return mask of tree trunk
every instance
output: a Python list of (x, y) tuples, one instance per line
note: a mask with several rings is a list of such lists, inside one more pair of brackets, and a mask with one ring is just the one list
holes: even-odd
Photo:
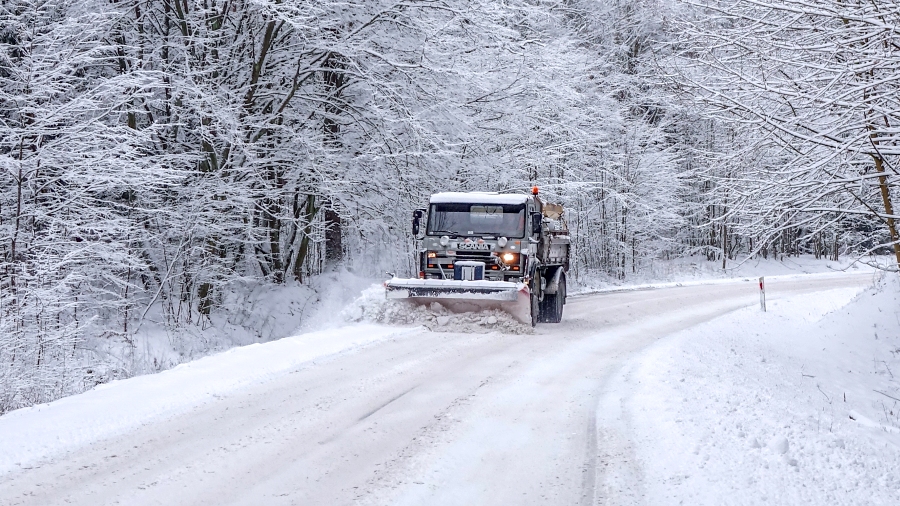
[[(338, 118), (342, 112), (342, 108), (339, 103), (344, 89), (347, 84), (347, 77), (345, 71), (345, 62), (342, 56), (331, 52), (323, 63), (323, 67), (327, 69), (322, 74), (327, 93), (323, 123), (326, 145), (332, 149), (339, 149), (341, 145), (340, 139), (341, 127)], [(325, 263), (334, 265), (343, 261), (342, 231), (342, 224), (340, 216), (331, 199), (327, 199), (323, 204), (325, 212), (324, 216), (325, 226)]]
[(722, 236), (722, 269), (725, 270), (726, 266), (728, 246), (727, 235), (727, 228), (724, 222), (722, 224), (722, 228), (721, 232)]
[(199, 284), (198, 291), (198, 312), (202, 315), (208, 316), (210, 314), (212, 303), (210, 295), (211, 295), (212, 285), (207, 282)]
[(893, 218), (893, 210), (886, 176), (883, 164), (883, 159), (879, 156), (873, 156), (875, 163), (875, 168), (879, 175), (879, 183), (880, 191), (887, 218), (886, 220), (888, 227), (898, 268), (900, 270), (900, 238), (897, 231), (895, 221)]
[(310, 236), (312, 232), (312, 221), (319, 209), (315, 205), (315, 195), (309, 194), (306, 199), (304, 218), (305, 227), (304, 227), (299, 247), (293, 263), (292, 270), (294, 278), (299, 282), (302, 282), (302, 268), (309, 252)]
[(340, 216), (335, 210), (332, 203), (330, 201), (325, 210), (324, 219), (326, 224), (325, 239), (325, 262), (333, 266), (339, 263), (343, 260), (342, 231), (342, 222)]

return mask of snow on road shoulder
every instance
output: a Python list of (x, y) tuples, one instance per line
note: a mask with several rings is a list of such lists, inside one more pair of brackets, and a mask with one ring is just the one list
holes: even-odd
[(656, 261), (643, 275), (631, 276), (624, 283), (620, 280), (582, 276), (570, 287), (570, 295), (585, 295), (595, 293), (627, 291), (675, 287), (726, 284), (743, 281), (754, 282), (760, 277), (765, 277), (768, 281), (837, 277), (843, 276), (847, 273), (872, 273), (874, 277), (880, 271), (868, 263), (891, 265), (892, 259), (883, 257), (867, 257), (859, 261), (847, 257), (839, 262), (817, 259), (810, 255), (804, 255), (799, 257), (784, 257), (780, 260), (756, 258), (747, 259), (742, 262), (729, 264), (728, 269), (722, 271), (721, 262), (701, 261), (691, 257), (666, 261)]
[(246, 386), (263, 382), (290, 371), (307, 362), (414, 331), (369, 324), (358, 324), (337, 329), (310, 333), (282, 339), (270, 343), (249, 345), (197, 360), (154, 375), (141, 376), (100, 385), (90, 391), (46, 404), (17, 410), (0, 417), (0, 475), (31, 464), (45, 458), (108, 437), (121, 434), (152, 421), (188, 411), (192, 408)]
[(667, 338), (630, 363), (615, 382), (612, 397), (599, 405), (614, 407), (615, 414), (598, 412), (598, 418), (631, 435), (636, 457), (642, 468), (647, 504), (865, 504), (895, 504), (900, 493), (900, 359), (900, 285), (895, 280), (857, 295), (858, 289), (843, 289), (781, 298), (770, 303), (767, 314), (750, 307)]

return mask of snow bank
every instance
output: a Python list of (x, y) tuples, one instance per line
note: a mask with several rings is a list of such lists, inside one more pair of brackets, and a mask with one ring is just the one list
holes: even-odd
[(837, 504), (897, 504), (900, 482), (900, 287), (895, 280), (857, 296), (858, 290), (841, 289), (771, 301), (766, 314), (752, 307), (665, 339), (625, 369), (618, 381), (616, 399), (607, 399), (600, 405), (614, 410), (598, 412), (598, 418), (633, 434), (636, 457), (643, 464), (647, 504)]
[[(756, 258), (748, 259), (742, 262), (729, 262), (723, 271), (721, 261), (710, 262), (691, 257), (668, 260), (657, 260), (635, 275), (631, 275), (624, 281), (607, 276), (595, 274), (582, 275), (570, 287), (572, 293), (593, 293), (611, 291), (707, 284), (727, 283), (740, 278), (753, 279), (763, 276), (773, 279), (789, 279), (811, 274), (818, 275), (832, 275), (847, 272), (881, 272), (873, 267), (848, 257), (838, 262), (822, 259), (815, 259), (811, 254), (798, 257), (786, 257), (781, 260)], [(866, 261), (873, 263), (886, 263), (883, 257), (867, 257)], [(890, 265), (891, 260), (887, 259), (886, 264)]]
[(243, 387), (263, 382), (321, 357), (343, 352), (392, 337), (414, 331), (367, 324), (360, 324), (333, 330), (316, 332), (282, 339), (265, 345), (255, 344), (237, 348), (188, 363), (160, 373), (107, 383), (82, 394), (61, 399), (51, 403), (17, 410), (0, 417), (0, 475), (20, 467), (26, 467), (38, 460), (108, 437), (121, 434), (157, 419), (178, 414)]
[(139, 329), (128, 340), (103, 338), (92, 338), (85, 346), (95, 352), (95, 360), (84, 366), (84, 390), (114, 380), (167, 370), (184, 363), (240, 346), (271, 341), (305, 332), (336, 328), (347, 323), (333, 317), (374, 281), (370, 278), (365, 278), (341, 269), (310, 277), (305, 284), (290, 283), (275, 285), (256, 282), (234, 282), (222, 288), (222, 299), (210, 316), (201, 318), (193, 324), (174, 325), (164, 317), (159, 302), (149, 310)]
[(454, 312), (436, 301), (426, 306), (413, 303), (409, 301), (385, 298), (385, 289), (381, 284), (372, 286), (363, 292), (361, 296), (343, 310), (342, 315), (347, 321), (358, 322), (384, 323), (394, 325), (420, 325), (437, 332), (483, 333), (493, 331), (498, 331), (509, 334), (526, 334), (534, 332), (530, 326), (522, 323), (509, 314), (499, 309), (487, 309), (480, 311)]

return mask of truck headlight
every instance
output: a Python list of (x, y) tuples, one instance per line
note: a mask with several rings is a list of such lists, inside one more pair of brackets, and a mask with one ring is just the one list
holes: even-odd
[(439, 243), (443, 246), (447, 246), (449, 243), (450, 239), (446, 234), (439, 239)]
[(504, 253), (499, 256), (503, 262), (508, 265), (512, 265), (513, 264), (518, 263), (518, 254), (509, 252)]
[(507, 245), (508, 239), (505, 237), (500, 237), (497, 241), (497, 245), (500, 247), (503, 247)]

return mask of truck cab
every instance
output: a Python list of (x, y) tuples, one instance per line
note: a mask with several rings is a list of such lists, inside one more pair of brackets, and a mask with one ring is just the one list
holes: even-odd
[(536, 221), (540, 227), (540, 206), (534, 197), (523, 195), (513, 195), (490, 193), (449, 193), (437, 193), (431, 197), (428, 210), (419, 215), (425, 226), (414, 224), (414, 228), (425, 229), (419, 243), (419, 277), (423, 279), (460, 279), (462, 270), (457, 265), (461, 262), (484, 262), (484, 271), (480, 279), (502, 281), (519, 281), (527, 274), (529, 256), (539, 243), (539, 234), (534, 233)]

